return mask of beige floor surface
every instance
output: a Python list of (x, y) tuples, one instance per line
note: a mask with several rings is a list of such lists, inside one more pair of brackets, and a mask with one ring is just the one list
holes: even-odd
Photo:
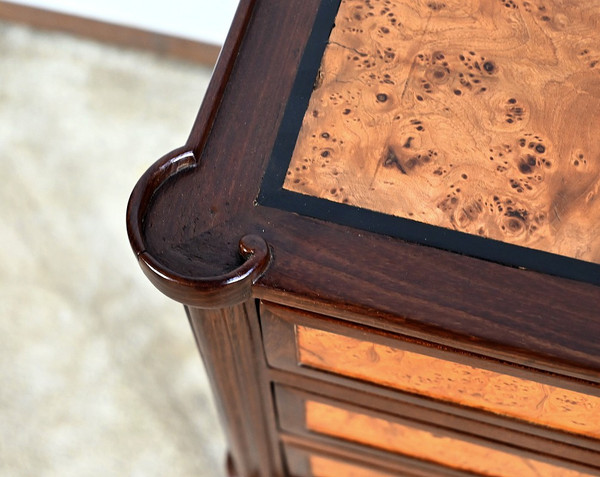
[(0, 22), (0, 267), (0, 475), (13, 477), (30, 476), (223, 476), (224, 439), (218, 426), (206, 378), (182, 309), (161, 295), (144, 278), (130, 250), (125, 232), (125, 209), (128, 196), (138, 177), (156, 158), (185, 142), (211, 74), (206, 68), (165, 59), (146, 53), (119, 49), (60, 34), (42, 32)]

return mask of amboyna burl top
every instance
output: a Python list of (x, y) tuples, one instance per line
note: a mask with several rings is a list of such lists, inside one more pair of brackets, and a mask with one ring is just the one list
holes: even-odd
[(292, 191), (523, 246), (600, 264), (600, 1), (570, 2), (555, 0), (525, 1), (517, 0), (342, 0), (283, 187)]

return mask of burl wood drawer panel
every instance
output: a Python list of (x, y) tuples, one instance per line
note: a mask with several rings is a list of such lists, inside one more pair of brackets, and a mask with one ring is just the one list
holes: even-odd
[(495, 372), (395, 348), (303, 326), (297, 326), (296, 331), (300, 364), (430, 397), (468, 406), (591, 437), (600, 438), (600, 398)]
[[(386, 344), (376, 341), (378, 336), (356, 327), (341, 327), (334, 331), (321, 329), (303, 324), (293, 323), (293, 337), (297, 366), (307, 367), (366, 382), (520, 420), (529, 423), (594, 439), (600, 439), (600, 398), (596, 389), (590, 385), (589, 392), (577, 391), (550, 384), (534, 373), (524, 373), (531, 377), (516, 376), (512, 367), (499, 365), (493, 370), (477, 366), (489, 366), (488, 362), (469, 364), (458, 362), (452, 353), (436, 352), (431, 348), (400, 340), (385, 340)], [(262, 320), (277, 320), (276, 314), (286, 314), (285, 308), (268, 308)], [(267, 341), (267, 358), (276, 365), (279, 358)], [(294, 321), (298, 317), (292, 313), (289, 318)], [(352, 332), (360, 337), (347, 335)]]
[(370, 469), (360, 464), (351, 463), (346, 460), (331, 456), (323, 455), (323, 453), (317, 453), (291, 446), (285, 446), (285, 455), (289, 471), (293, 477), (394, 477), (394, 473)]
[(282, 427), (286, 430), (303, 434), (312, 433), (363, 445), (366, 449), (373, 448), (429, 462), (452, 469), (484, 475), (500, 477), (579, 477), (600, 475), (600, 471), (587, 468), (551, 457), (477, 438), (441, 428), (365, 409), (287, 388), (278, 387), (277, 392), (278, 408)]
[(311, 456), (310, 459), (311, 472), (314, 477), (329, 477), (333, 476), (346, 477), (391, 477), (390, 474), (367, 469), (320, 456)]

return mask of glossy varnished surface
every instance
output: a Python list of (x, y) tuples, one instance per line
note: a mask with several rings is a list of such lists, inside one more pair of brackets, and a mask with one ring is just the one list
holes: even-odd
[(288, 190), (569, 257), (600, 264), (600, 146), (596, 134), (600, 124), (600, 2), (485, 0), (439, 2), (394, 0), (343, 0), (327, 47), (284, 186)]
[(296, 326), (300, 364), (317, 368), (386, 386), (484, 410), (546, 426), (595, 438), (600, 438), (600, 397), (593, 396), (463, 364), (455, 363), (413, 352), (303, 326)]
[(535, 458), (519, 456), (503, 450), (498, 450), (464, 440), (439, 432), (433, 432), (342, 408), (316, 401), (307, 400), (305, 404), (306, 424), (308, 430), (404, 454), (445, 465), (449, 467), (499, 477), (581, 477), (594, 475), (544, 462)]

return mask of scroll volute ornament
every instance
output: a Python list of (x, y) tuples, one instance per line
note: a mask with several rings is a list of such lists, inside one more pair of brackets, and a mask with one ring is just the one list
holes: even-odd
[(168, 268), (148, 252), (144, 237), (144, 220), (153, 195), (165, 181), (182, 171), (197, 167), (198, 163), (192, 151), (181, 148), (173, 151), (160, 159), (148, 169), (135, 186), (128, 204), (127, 215), (127, 227), (130, 243), (143, 271), (150, 281), (165, 295), (185, 305), (203, 308), (220, 308), (241, 303), (250, 298), (252, 285), (266, 270), (271, 260), (271, 251), (265, 240), (257, 235), (244, 235), (239, 242), (239, 253), (244, 260), (242, 265), (228, 273), (206, 277), (197, 277), (182, 275)]

